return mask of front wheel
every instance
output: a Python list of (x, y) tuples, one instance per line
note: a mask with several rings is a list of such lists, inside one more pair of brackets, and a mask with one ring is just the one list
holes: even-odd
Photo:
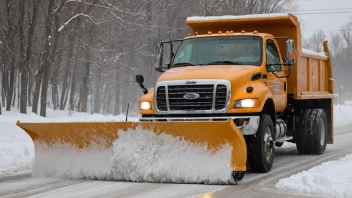
[(275, 151), (275, 145), (274, 140), (275, 134), (273, 122), (270, 116), (264, 113), (261, 117), (259, 127), (256, 136), (249, 138), (247, 143), (249, 152), (250, 164), (253, 172), (265, 173), (270, 171), (272, 167), (274, 161)]

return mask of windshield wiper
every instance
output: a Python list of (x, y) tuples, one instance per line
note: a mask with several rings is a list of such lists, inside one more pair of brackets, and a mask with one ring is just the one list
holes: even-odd
[(185, 66), (196, 66), (194, 64), (185, 62), (183, 63), (176, 63), (171, 66), (175, 67), (179, 67), (178, 66), (180, 67)]
[(216, 62), (211, 62), (204, 65), (243, 65), (245, 64), (240, 62), (234, 61), (214, 61)]

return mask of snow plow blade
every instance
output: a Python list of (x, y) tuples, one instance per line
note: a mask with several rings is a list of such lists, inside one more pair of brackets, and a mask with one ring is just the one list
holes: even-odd
[[(138, 165), (145, 160), (150, 160), (150, 166), (158, 167), (160, 171), (162, 165), (166, 166), (165, 159), (175, 153), (179, 144), (175, 144), (176, 146), (168, 151), (164, 151), (162, 147), (167, 147), (172, 144), (172, 141), (184, 141), (186, 146), (204, 147), (208, 157), (215, 154), (224, 147), (228, 146), (229, 150), (224, 158), (230, 159), (219, 159), (227, 162), (225, 169), (235, 172), (245, 172), (247, 156), (246, 145), (244, 138), (241, 132), (230, 118), (228, 121), (219, 121), (207, 122), (203, 121), (181, 122), (87, 122), (57, 123), (22, 123), (18, 121), (17, 125), (21, 128), (32, 138), (35, 148), (35, 157), (33, 169), (33, 176), (44, 177), (85, 178), (91, 179), (112, 180), (146, 181), (157, 182), (163, 181), (174, 182), (200, 182), (189, 179), (180, 179), (176, 181), (165, 179), (155, 179), (156, 171), (149, 169), (143, 173), (143, 168), (148, 165)], [(182, 161), (186, 151), (182, 150), (177, 158), (176, 163), (169, 163), (170, 169), (177, 166), (178, 162), (180, 166), (184, 166)], [(142, 152), (153, 144), (155, 146), (147, 153)], [(143, 136), (150, 135), (143, 143), (140, 143)], [(127, 165), (123, 174), (118, 168)], [(142, 167), (135, 170), (125, 170), (128, 169), (133, 169), (134, 165)], [(147, 173), (153, 172), (152, 177), (146, 177)], [(130, 158), (133, 158), (137, 160), (128, 164)], [(205, 155), (202, 150), (197, 155)], [(99, 165), (92, 165), (95, 160)], [(154, 161), (148, 159), (153, 155)], [(220, 179), (214, 183), (222, 183)], [(154, 140), (157, 138), (165, 138), (161, 140)], [(159, 147), (159, 151), (152, 150)], [(219, 160), (214, 158), (214, 163)], [(171, 142), (166, 138), (172, 138)], [(165, 158), (158, 156), (163, 154)], [(125, 147), (121, 147), (124, 143)], [(205, 181), (211, 183), (211, 181)]]

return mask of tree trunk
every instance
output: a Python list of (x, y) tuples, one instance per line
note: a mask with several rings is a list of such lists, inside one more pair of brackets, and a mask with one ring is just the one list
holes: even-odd
[(10, 111), (11, 109), (11, 105), (14, 92), (15, 80), (15, 71), (16, 67), (15, 60), (15, 55), (11, 52), (15, 52), (15, 40), (14, 38), (16, 29), (15, 22), (15, 18), (13, 14), (14, 10), (10, 9), (12, 8), (12, 3), (10, 0), (6, 0), (6, 11), (8, 30), (8, 37), (7, 42), (9, 50), (5, 50), (10, 52), (8, 52), (8, 53), (6, 69), (7, 71), (6, 79), (7, 83), (6, 102), (6, 111)]
[(13, 106), (12, 103), (13, 105), (13, 100), (16, 96), (15, 86), (16, 84), (16, 74), (15, 76), (16, 72), (15, 73), (14, 69), (10, 69), (10, 86), (8, 90), (9, 92), (7, 96), (7, 102), (6, 111), (10, 111), (11, 110), (11, 106)]
[[(25, 61), (26, 57), (25, 50), (24, 41), (25, 43), (24, 26), (24, 19), (25, 15), (24, 10), (24, 1), (19, 1), (19, 7), (18, 5), (19, 11), (19, 29), (20, 55), (19, 71), (21, 75), (21, 87), (19, 91), (20, 91), (20, 99), (18, 102), (20, 106), (20, 113), (22, 113), (26, 114), (27, 112), (27, 95), (28, 75), (28, 71), (26, 66), (25, 65)], [(28, 41), (32, 38), (28, 37)]]
[(113, 115), (115, 115), (115, 116), (119, 114), (120, 114), (120, 91), (119, 86), (120, 88), (119, 81), (119, 75), (117, 69), (116, 72), (116, 84), (115, 95), (114, 110)]
[[(64, 110), (66, 105), (69, 90), (70, 78), (70, 69), (72, 65), (70, 60), (69, 62), (66, 63), (65, 74), (64, 73), (63, 83), (62, 83), (63, 85), (61, 93), (60, 102), (60, 110)], [(68, 58), (71, 59), (73, 58), (74, 39), (73, 37), (70, 37), (69, 40), (69, 44), (71, 44), (68, 54)]]
[(97, 81), (95, 88), (95, 92), (96, 92), (94, 96), (94, 107), (93, 112), (96, 113), (100, 113), (100, 104), (101, 92), (100, 94), (101, 88), (101, 70), (102, 69), (98, 68), (98, 72), (96, 81)]
[(107, 85), (107, 91), (106, 95), (107, 93), (106, 103), (104, 108), (105, 110), (104, 109), (105, 114), (108, 113), (108, 114), (112, 113), (112, 108), (111, 110), (112, 105), (113, 104), (111, 104), (113, 100), (112, 100), (113, 98), (110, 84), (109, 82)]
[(7, 70), (5, 66), (6, 63), (5, 62), (6, 58), (4, 53), (4, 49), (3, 48), (3, 53), (4, 55), (2, 61), (2, 79), (1, 79), (2, 81), (1, 86), (2, 84), (1, 90), (2, 88), (2, 95), (1, 93), (2, 99), (2, 106), (5, 107), (6, 101), (7, 85), (8, 80), (6, 79), (8, 79), (8, 75)]
[(32, 96), (31, 98), (32, 92), (33, 80), (31, 76), (29, 79), (27, 95), (28, 95), (28, 106), (31, 107), (32, 105), (32, 99), (31, 101)]
[(74, 111), (75, 100), (76, 90), (76, 79), (77, 81), (76, 73), (77, 61), (80, 49), (80, 45), (77, 49), (74, 65), (71, 77), (71, 89), (69, 103), (69, 107), (70, 105), (69, 109), (70, 111)]
[[(59, 38), (59, 33), (58, 31), (53, 31), (53, 35), (51, 35), (52, 27), (56, 30), (59, 28), (59, 15), (60, 10), (56, 10), (54, 15), (53, 7), (54, 5), (55, 0), (50, 0), (48, 6), (48, 12), (47, 17), (45, 23), (45, 35), (44, 48), (43, 73), (43, 77), (41, 93), (41, 102), (40, 115), (44, 117), (46, 117), (47, 100), (47, 95), (49, 80), (49, 75), (51, 64), (56, 54), (56, 50)], [(54, 17), (55, 24), (54, 27), (51, 26), (51, 22), (53, 17)], [(63, 7), (64, 1), (61, 1), (61, 2), (58, 9), (60, 9)], [(52, 40), (52, 43), (49, 41)]]
[(27, 113), (27, 105), (28, 91), (27, 93), (28, 87), (28, 71), (27, 69), (23, 69), (21, 73), (21, 85), (20, 102), (19, 100), (20, 106), (20, 113), (28, 114)]
[(37, 114), (38, 110), (38, 106), (39, 100), (40, 89), (43, 77), (43, 71), (41, 70), (39, 70), (35, 77), (35, 89), (33, 95), (33, 101), (32, 112)]
[(87, 112), (88, 102), (89, 82), (90, 76), (90, 64), (89, 59), (90, 61), (90, 55), (89, 50), (87, 47), (86, 56), (86, 60), (85, 75), (83, 75), (82, 84), (82, 86), (80, 94), (80, 111), (83, 112)]
[(18, 75), (16, 71), (15, 73), (14, 83), (13, 87), (14, 85), (13, 90), (12, 105), (12, 107), (15, 107), (16, 94), (17, 96), (16, 92), (17, 88), (16, 90), (16, 85), (18, 85)]
[(52, 95), (53, 109), (56, 110), (58, 105), (57, 96), (58, 98), (58, 92), (57, 81), (55, 77), (51, 82), (52, 82)]
[[(50, 63), (46, 63), (48, 64), (44, 67), (43, 76), (42, 84), (41, 89), (41, 94), (40, 116), (45, 117), (46, 117), (46, 111), (47, 97), (48, 83), (49, 79)], [(53, 0), (49, 0), (51, 1)]]
[(56, 110), (58, 106), (58, 85), (57, 78), (58, 70), (56, 67), (55, 73), (54, 71), (53, 76), (51, 80), (52, 86), (52, 95), (53, 109)]
[(60, 102), (60, 110), (64, 110), (66, 105), (68, 93), (68, 86), (70, 81), (69, 68), (70, 68), (68, 63), (66, 66), (66, 68), (63, 80), (63, 85), (61, 93)]
[(105, 114), (108, 106), (109, 105), (108, 101), (109, 102), (108, 94), (109, 92), (109, 82), (106, 83), (105, 82), (103, 87), (104, 87), (103, 93), (102, 96), (103, 94), (103, 99), (100, 101), (103, 101), (102, 110), (103, 108), (103, 114)]
[[(35, 0), (34, 3), (33, 8), (33, 12), (31, 20), (29, 23), (28, 36), (27, 41), (26, 50), (23, 62), (20, 63), (22, 63), (21, 70), (21, 88), (20, 109), (20, 113), (27, 113), (27, 98), (28, 100), (29, 106), (31, 106), (30, 96), (28, 89), (32, 89), (27, 85), (30, 85), (29, 80), (29, 75), (30, 59), (32, 52), (32, 45), (34, 36), (34, 32), (37, 20), (39, 3), (39, 0)], [(22, 2), (25, 2), (23, 1), (19, 1), (20, 3), (20, 10), (21, 16), (25, 17), (24, 16), (24, 7)], [(22, 28), (22, 33), (20, 33), (21, 37), (23, 37), (24, 42), (23, 22), (22, 20), (21, 30)], [(20, 48), (23, 49), (23, 56), (24, 54), (24, 45)]]
[(6, 105), (6, 111), (10, 111), (11, 109), (11, 105), (12, 99), (14, 92), (15, 75), (15, 68), (14, 57), (12, 56), (11, 60), (8, 62), (13, 66), (10, 66), (9, 73), (9, 86), (6, 94), (7, 98)]
[[(20, 73), (18, 70), (17, 74), (17, 109), (19, 109), (20, 105), (19, 102), (20, 104), (20, 95), (21, 97), (20, 92), (20, 88), (21, 90), (20, 83), (20, 79), (21, 81), (20, 77)], [(16, 104), (15, 101), (16, 102), (14, 99), (14, 103), (15, 104)]]
[(1, 93), (2, 97), (2, 107), (5, 107), (6, 96), (5, 93), (5, 88), (3, 84), (2, 85), (2, 95)]
[(75, 99), (74, 101), (76, 88), (76, 83), (75, 68), (74, 69), (72, 76), (71, 89), (69, 103), (69, 110), (73, 111), (74, 109), (74, 105)]

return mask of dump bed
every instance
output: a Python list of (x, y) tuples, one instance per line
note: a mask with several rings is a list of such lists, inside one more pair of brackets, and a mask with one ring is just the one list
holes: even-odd
[[(258, 31), (260, 33), (267, 33), (276, 36), (287, 36), (295, 41), (295, 51), (297, 58), (297, 63), (292, 66), (291, 74), (288, 80), (288, 94), (293, 94), (295, 99), (301, 100), (306, 99), (333, 98), (333, 85), (332, 72), (329, 53), (326, 41), (324, 44), (324, 49), (325, 53), (317, 53), (302, 49), (300, 24), (296, 16), (286, 13), (282, 14), (267, 14), (255, 15), (233, 16), (228, 16), (192, 17), (187, 18), (187, 24), (193, 31), (199, 34), (205, 34), (209, 32), (228, 31), (240, 32), (240, 31), (244, 30), (248, 32)], [(285, 42), (278, 42), (283, 57), (286, 53), (286, 49)]]

